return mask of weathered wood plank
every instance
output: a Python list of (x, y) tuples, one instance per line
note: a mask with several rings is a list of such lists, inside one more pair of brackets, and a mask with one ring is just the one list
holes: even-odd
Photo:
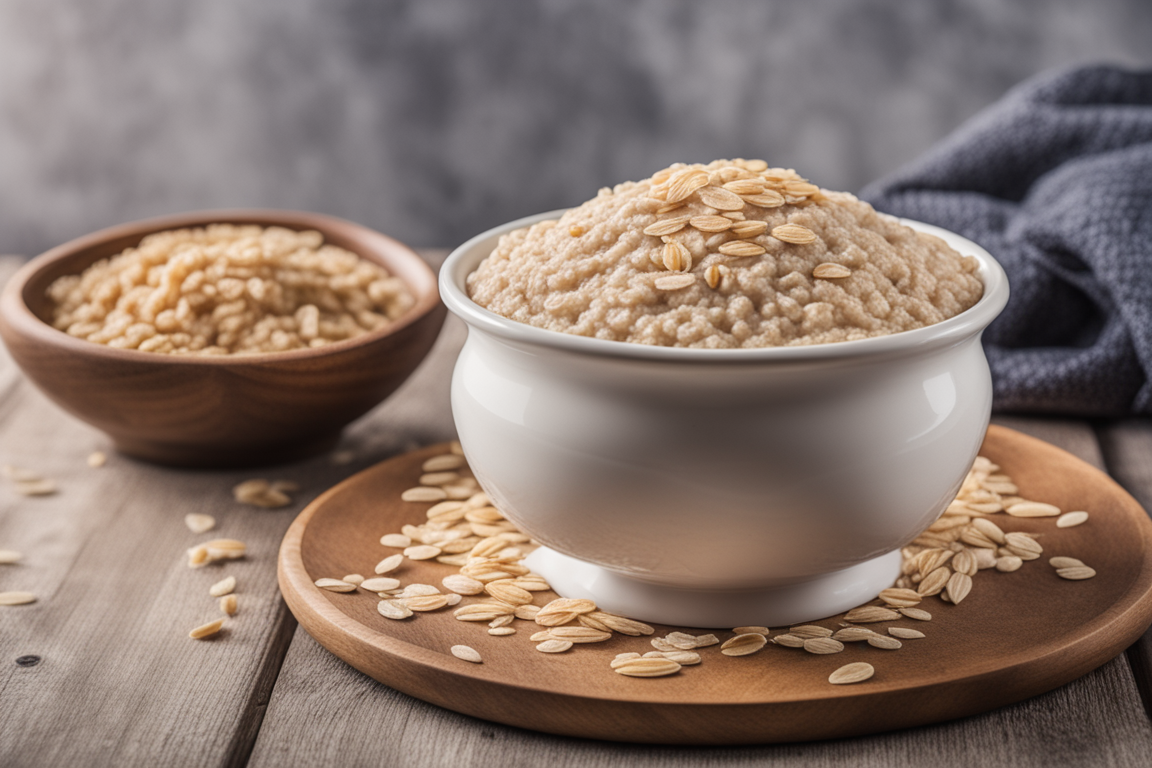
[[(1142, 418), (1102, 424), (1099, 429), (1100, 444), (1110, 473), (1148, 510), (1152, 510), (1152, 421)], [(1146, 709), (1152, 717), (1152, 629), (1128, 649), (1127, 656), (1132, 667)]]
[[(808, 744), (722, 749), (661, 748), (561, 738), (494, 724), (449, 712), (388, 689), (340, 662), (297, 627), (251, 760), (250, 766), (401, 765), (425, 768), (466, 765), (548, 765), (554, 768), (627, 765), (648, 766), (747, 766), (767, 764), (790, 766), (839, 766), (851, 761), (861, 765), (914, 767), (989, 765), (1040, 766), (1145, 766), (1152, 749), (1152, 727), (1143, 711), (1127, 660), (1123, 655), (1077, 681), (1045, 695), (977, 717), (935, 726), (863, 738)], [(1091, 427), (1077, 422), (1005, 418), (996, 421), (1046, 439), (1099, 466), (1102, 458)]]
[[(0, 547), (23, 551), (26, 559), (18, 566), (0, 566), (0, 589), (28, 589), (41, 597), (34, 605), (0, 608), (0, 766), (58, 765), (226, 766), (246, 763), (295, 623), (279, 597), (274, 557), (286, 526), (309, 499), (355, 471), (408, 446), (451, 435), (451, 419), (444, 407), (448, 386), (434, 367), (420, 370), (389, 402), (352, 427), (342, 447), (355, 451), (354, 463), (336, 467), (325, 457), (260, 472), (190, 472), (154, 467), (114, 455), (101, 434), (62, 413), (20, 376), (8, 356), (0, 350), (0, 462), (26, 466), (57, 480), (61, 490), (55, 497), (23, 498), (0, 480)], [(291, 508), (269, 511), (239, 505), (231, 498), (231, 485), (254, 475), (291, 479), (303, 485)], [(240, 611), (219, 639), (201, 642), (188, 639), (188, 630), (220, 615), (207, 587), (228, 573), (237, 576)], [(185, 548), (218, 535), (247, 541), (248, 559), (191, 571), (184, 563)], [(188, 512), (206, 512), (217, 517), (218, 530), (197, 537), (186, 529), (182, 517)], [(109, 451), (108, 466), (91, 470), (84, 460), (95, 448)], [(17, 667), (15, 658), (31, 653), (43, 659), (36, 667)], [(12, 271), (12, 262), (4, 261), (1, 279)]]

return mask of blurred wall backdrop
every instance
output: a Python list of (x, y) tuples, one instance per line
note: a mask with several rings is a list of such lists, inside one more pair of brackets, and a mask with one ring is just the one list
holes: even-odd
[(199, 0), (182, 4), (141, 0), (0, 0), (0, 252), (33, 254), (95, 228), (166, 212), (229, 206), (289, 207), (327, 212), (368, 224), (418, 246), (449, 246), (507, 219), (580, 202), (602, 185), (642, 177), (673, 161), (745, 155), (795, 167), (821, 185), (852, 190), (912, 158), (1015, 83), (1045, 68), (1101, 59), (1135, 66), (1152, 64), (1152, 4), (1144, 0), (790, 0), (531, 0)]

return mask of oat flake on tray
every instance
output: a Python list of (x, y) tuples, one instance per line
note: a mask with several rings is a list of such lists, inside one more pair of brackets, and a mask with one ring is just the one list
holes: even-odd
[(770, 168), (762, 161), (718, 160), (706, 165), (674, 165), (643, 181), (622, 183), (555, 219), (507, 234), (467, 281), (471, 299), (499, 315), (544, 329), (604, 339), (651, 345), (712, 348), (749, 348), (817, 344), (881, 336), (938, 323), (972, 307), (984, 293), (975, 258), (960, 255), (937, 237), (913, 230), (849, 194), (819, 189), (789, 169)]

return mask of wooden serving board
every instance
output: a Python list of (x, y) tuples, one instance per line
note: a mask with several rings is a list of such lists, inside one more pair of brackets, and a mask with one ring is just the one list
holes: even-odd
[[(934, 615), (930, 623), (903, 619), (889, 625), (916, 628), (928, 635), (893, 652), (851, 642), (841, 654), (821, 655), (770, 645), (754, 656), (721, 656), (718, 645), (699, 650), (704, 662), (664, 678), (624, 678), (608, 668), (616, 653), (653, 650), (648, 638), (617, 635), (605, 643), (580, 645), (563, 654), (538, 653), (528, 638), (541, 627), (518, 620), (514, 636), (489, 636), (486, 624), (457, 621), (449, 609), (394, 622), (378, 615), (373, 593), (331, 593), (314, 587), (314, 579), (360, 573), (370, 577), (377, 561), (396, 551), (379, 545), (379, 536), (425, 520), (426, 504), (400, 502), (399, 493), (415, 484), (423, 460), (446, 450), (436, 445), (391, 459), (353, 476), (322, 495), (301, 513), (286, 535), (279, 555), (279, 581), (287, 604), (305, 629), (332, 653), (376, 680), (416, 697), (476, 717), (557, 734), (626, 741), (677, 744), (734, 744), (812, 740), (865, 734), (965, 717), (1034, 696), (1069, 682), (1118, 655), (1152, 623), (1152, 524), (1139, 504), (1105, 474), (1058, 448), (1011, 430), (992, 425), (981, 451), (1014, 478), (1025, 497), (1091, 513), (1087, 524), (1059, 530), (1052, 519), (1034, 520), (994, 516), (1003, 529), (1040, 532), (1045, 554), (1011, 575), (981, 570), (967, 599), (956, 607), (930, 597), (921, 605)], [(440, 584), (442, 577), (458, 570), (434, 561), (408, 562), (394, 575), (406, 583)], [(1057, 554), (1078, 557), (1099, 573), (1088, 581), (1062, 581), (1046, 561)], [(827, 684), (830, 672), (857, 660), (871, 663), (877, 672), (870, 681), (845, 687)], [(476, 666), (453, 657), (448, 650), (457, 643), (477, 648), (485, 662)], [(554, 598), (554, 593), (535, 593), (538, 605)], [(816, 623), (836, 629), (841, 616)], [(728, 629), (717, 629), (721, 641), (732, 635)], [(656, 626), (660, 637), (676, 628)]]

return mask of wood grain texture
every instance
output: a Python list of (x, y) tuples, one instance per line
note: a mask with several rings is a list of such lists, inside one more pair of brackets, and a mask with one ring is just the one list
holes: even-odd
[(298, 627), (249, 765), (253, 768), (395, 766), (410, 768), (456, 768), (460, 766), (500, 766), (566, 768), (613, 768), (632, 765), (641, 768), (747, 768), (770, 765), (791, 768), (843, 768), (846, 764), (870, 768), (965, 768), (993, 766), (1039, 768), (1146, 767), (1152, 736), (1126, 665), (1115, 661), (1053, 692), (981, 716), (875, 736), (810, 743), (738, 747), (672, 747), (627, 744), (554, 736), (479, 720), (431, 705), (386, 687), (340, 662)]
[[(1145, 418), (1102, 424), (1098, 431), (1102, 450), (1109, 472), (1148, 509), (1152, 509), (1152, 421)], [(1147, 712), (1152, 716), (1152, 629), (1128, 649), (1127, 655), (1133, 670), (1139, 690)]]
[[(290, 520), (312, 497), (355, 471), (413, 443), (448, 437), (451, 418), (423, 401), (428, 393), (446, 398), (447, 391), (418, 372), (389, 401), (349, 429), (340, 448), (354, 451), (354, 463), (336, 467), (325, 457), (277, 468), (273, 473), (180, 471), (142, 464), (113, 453), (106, 436), (61, 412), (23, 378), (0, 346), (0, 462), (22, 465), (55, 479), (61, 489), (57, 496), (22, 498), (0, 479), (0, 548), (19, 549), (26, 557), (19, 566), (0, 566), (0, 590), (28, 589), (40, 596), (36, 604), (2, 609), (0, 616), (0, 766), (239, 766), (247, 760), (295, 624), (280, 598), (275, 579), (275, 552)], [(293, 505), (281, 510), (262, 510), (237, 504), (231, 497), (231, 485), (254, 476), (291, 479), (303, 485)], [(206, 589), (226, 573), (237, 576), (240, 611), (217, 640), (197, 642), (186, 637), (191, 628), (220, 615)], [(183, 552), (191, 544), (218, 536), (236, 537), (248, 543), (250, 555), (244, 560), (190, 571)], [(182, 520), (187, 512), (205, 512), (218, 518), (217, 530), (201, 535), (190, 534)], [(87, 453), (98, 448), (109, 453), (108, 465), (97, 470), (86, 466)], [(30, 653), (42, 657), (38, 666), (19, 667), (14, 659)], [(0, 282), (15, 269), (11, 260), (0, 262)]]
[[(625, 638), (580, 650), (569, 660), (536, 655), (521, 636), (493, 639), (444, 615), (422, 615), (409, 622), (387, 622), (374, 614), (374, 596), (333, 595), (312, 588), (311, 579), (357, 569), (357, 562), (379, 559), (377, 534), (400, 527), (396, 513), (422, 516), (416, 506), (388, 502), (418, 474), (423, 452), (392, 460), (336, 488), (310, 508), (288, 534), (281, 561), (281, 580), (290, 604), (309, 630), (355, 666), (418, 695), (462, 711), (554, 731), (609, 735), (613, 738), (738, 742), (753, 732), (771, 740), (884, 728), (938, 717), (997, 705), (1037, 673), (1025, 668), (1036, 655), (1046, 657), (1038, 675), (1053, 686), (1067, 663), (1082, 663), (1102, 634), (1089, 616), (1108, 607), (1111, 598), (1062, 585), (1043, 563), (1007, 578), (996, 573), (979, 582), (961, 614), (933, 601), (937, 620), (921, 627), (940, 645), (909, 643), (896, 657), (870, 658), (881, 669), (874, 684), (839, 690), (812, 684), (812, 667), (831, 662), (773, 648), (756, 658), (771, 668), (755, 668), (756, 662), (714, 659), (675, 678), (637, 683), (606, 674), (607, 662), (616, 651), (646, 649), (646, 641)], [(1095, 496), (1086, 486), (1105, 481), (1101, 475), (1046, 447), (1000, 432), (990, 435), (986, 453), (1005, 465), (1029, 495), (1069, 506), (1073, 498), (1098, 510), (1096, 527), (1056, 532), (1053, 525), (997, 518), (1007, 528), (1045, 530), (1047, 546), (1100, 563), (1102, 576), (1088, 584), (1108, 592), (1104, 577), (1120, 588), (1141, 572), (1129, 608), (1147, 592), (1148, 562), (1139, 540), (1146, 538), (1149, 526), (1141, 510), (1113, 484), (1112, 496)], [(1094, 661), (1114, 657), (1147, 623), (1148, 605), (1136, 605), (1140, 617)], [(400, 578), (434, 584), (450, 570), (432, 563), (411, 563)], [(447, 656), (446, 648), (457, 641), (475, 645), (486, 659), (483, 667), (472, 667)], [(1024, 663), (998, 676), (988, 659), (1018, 646)], [(958, 672), (979, 667), (981, 677), (972, 692), (953, 682)], [(890, 681), (895, 678), (913, 687), (913, 680), (932, 681), (927, 698)], [(1074, 648), (1056, 639), (1079, 632), (1093, 640)], [(999, 577), (1013, 580), (998, 593), (984, 584)], [(1127, 565), (1111, 543), (1129, 540)], [(780, 704), (756, 709), (757, 702), (772, 702), (781, 694)], [(939, 648), (953, 663), (941, 668)], [(852, 659), (836, 656), (829, 670)], [(1078, 617), (1074, 629), (1064, 620), (1069, 614)], [(989, 635), (998, 639), (993, 648), (983, 642)], [(816, 707), (808, 707), (807, 695), (817, 698)], [(1115, 506), (1127, 504), (1121, 519)]]
[[(287, 211), (231, 210), (180, 214), (119, 225), (73, 240), (37, 257), (18, 271), (0, 293), (0, 335), (26, 375), (61, 407), (111, 436), (118, 449), (133, 456), (175, 466), (232, 467), (276, 464), (310, 456), (332, 447), (346, 425), (370, 410), (398, 388), (425, 357), (436, 339), (447, 311), (439, 299), (435, 273), (409, 247), (361, 225), (319, 214)], [(321, 348), (293, 350), (272, 355), (192, 356), (142, 353), (93, 343), (59, 332), (48, 323), (53, 307), (45, 291), (60, 276), (78, 274), (95, 262), (136, 245), (148, 234), (216, 222), (318, 230), (329, 244), (348, 249), (404, 281), (414, 297), (413, 307), (391, 324)]]
[[(196, 667), (175, 658), (171, 669), (148, 661), (153, 648), (171, 643), (177, 652), (187, 648), (185, 619), (201, 620), (204, 604), (173, 588), (188, 577), (215, 576), (184, 569), (180, 552), (192, 537), (178, 522), (183, 510), (166, 511), (159, 537), (131, 532), (160, 508), (179, 494), (153, 496), (152, 482), (189, 478), (176, 489), (206, 497), (192, 506), (217, 515), (223, 532), (246, 516), (245, 534), (263, 577), (242, 576), (240, 622), (279, 622), (279, 633), (293, 630), (284, 612), (244, 612), (246, 590), (260, 602), (275, 599), (270, 556), (288, 519), (312, 494), (392, 454), (452, 437), (447, 377), (465, 334), (452, 317), (427, 360), (387, 402), (346, 430), (341, 446), (355, 450), (357, 459), (348, 467), (330, 467), (319, 460), (287, 468), (315, 474), (286, 513), (235, 508), (226, 487), (240, 473), (122, 472), (123, 467), (144, 468), (113, 456), (104, 470), (89, 470), (82, 461), (90, 447), (107, 448), (98, 433), (68, 418), (35, 393), (0, 351), (0, 462), (16, 459), (55, 477), (65, 489), (61, 496), (24, 500), (0, 483), (0, 546), (23, 550), (28, 558), (18, 571), (0, 569), (0, 589), (13, 588), (25, 578), (47, 579), (56, 593), (23, 608), (46, 616), (6, 612), (0, 622), (0, 764), (5, 766), (114, 765), (243, 765), (259, 727), (252, 766), (441, 766), (484, 765), (582, 767), (619, 766), (841, 766), (850, 761), (865, 766), (1146, 766), (1152, 738), (1127, 661), (1122, 657), (1051, 693), (977, 717), (878, 736), (807, 744), (734, 748), (668, 748), (627, 745), (551, 736), (497, 725), (444, 710), (388, 689), (333, 657), (298, 627), (277, 675), (282, 645), (273, 626), (260, 629), (263, 659), (227, 652), (226, 637), (207, 645), (226, 654), (225, 662)], [(1090, 428), (1080, 422), (1012, 419), (1008, 425), (1060, 445), (1091, 462), (1097, 450)], [(161, 590), (188, 615), (169, 614), (170, 607), (131, 608), (125, 595), (160, 601), (153, 593)], [(117, 521), (140, 546), (110, 548), (99, 531)], [(14, 656), (51, 650), (38, 667), (17, 668)], [(266, 716), (258, 681), (276, 677)], [(15, 268), (15, 261), (0, 259), (0, 284)], [(139, 494), (156, 499), (155, 508), (127, 501)], [(104, 583), (119, 578), (144, 580), (144, 587)], [(99, 631), (114, 636), (89, 648)], [(153, 629), (160, 616), (170, 625)]]

